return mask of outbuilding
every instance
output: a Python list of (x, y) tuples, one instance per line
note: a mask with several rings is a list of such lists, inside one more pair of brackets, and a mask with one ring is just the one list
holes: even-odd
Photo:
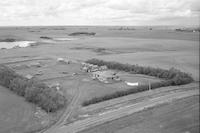
[(115, 72), (111, 71), (97, 71), (92, 73), (92, 77), (93, 79), (97, 79), (102, 82), (107, 83), (110, 81), (117, 80), (118, 81), (119, 80), (119, 76), (117, 76)]

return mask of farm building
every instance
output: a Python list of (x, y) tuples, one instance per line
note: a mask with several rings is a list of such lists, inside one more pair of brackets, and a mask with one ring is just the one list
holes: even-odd
[(108, 83), (114, 80), (117, 81), (121, 80), (119, 79), (119, 75), (118, 77), (115, 72), (109, 71), (97, 71), (92, 73), (92, 77), (93, 79), (97, 79), (102, 82), (107, 83)]
[(138, 86), (140, 84), (137, 82), (132, 82), (134, 83), (125, 81), (125, 83), (129, 86)]
[(104, 70), (108, 69), (107, 68), (107, 66), (100, 66), (87, 63), (82, 63), (82, 70), (86, 72), (94, 72)]
[(29, 63), (29, 67), (42, 67), (41, 63), (39, 62), (34, 62), (30, 64)]
[(64, 64), (70, 64), (71, 62), (72, 61), (62, 58), (57, 58), (57, 61)]
[(31, 79), (34, 77), (35, 76), (33, 76), (29, 74), (25, 76), (26, 78), (30, 80)]

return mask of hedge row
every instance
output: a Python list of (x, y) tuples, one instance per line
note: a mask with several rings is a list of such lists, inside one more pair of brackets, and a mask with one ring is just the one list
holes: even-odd
[[(95, 104), (101, 102), (112, 99), (124, 96), (137, 93), (149, 90), (149, 86), (147, 85), (142, 85), (140, 86), (126, 90), (114, 92), (115, 93), (108, 94), (101, 97), (96, 97), (89, 100), (84, 101), (82, 104), (82, 106), (87, 106), (91, 104)], [(151, 85), (151, 89), (155, 89), (161, 87), (169, 86), (171, 83), (171, 81), (160, 81), (162, 82), (152, 83)]]
[[(96, 59), (92, 59), (87, 61), (87, 63), (89, 63), (100, 66), (106, 65), (109, 69), (114, 69), (129, 72), (137, 74), (143, 74), (156, 77), (159, 78), (165, 79), (165, 81), (158, 82), (154, 83), (151, 84), (151, 89), (154, 89), (167, 86), (181, 85), (189, 83), (193, 81), (193, 79), (189, 74), (185, 73), (173, 68), (166, 70), (158, 68), (146, 67), (136, 65), (124, 64), (119, 63), (115, 62), (108, 62), (101, 60)], [(96, 97), (89, 100), (83, 102), (82, 105), (84, 106), (88, 106), (88, 105), (97, 103), (115, 98), (144, 91), (148, 90), (150, 86), (146, 85), (143, 85), (130, 89), (122, 91), (118, 91), (111, 94), (106, 95), (101, 97)]]
[(9, 68), (3, 65), (0, 65), (0, 85), (4, 86), (5, 87), (19, 95), (25, 97), (26, 100), (33, 103), (37, 105), (43, 109), (48, 112), (54, 112), (59, 109), (65, 106), (66, 100), (65, 96), (64, 96), (56, 91), (56, 89), (49, 88), (47, 85), (37, 80), (33, 80), (33, 79), (30, 80), (16, 73), (16, 72)]

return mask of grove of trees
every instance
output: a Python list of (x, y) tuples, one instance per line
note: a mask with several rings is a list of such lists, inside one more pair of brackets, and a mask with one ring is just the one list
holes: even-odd
[(36, 79), (30, 79), (30, 80), (18, 74), (14, 71), (8, 67), (3, 65), (0, 65), (0, 85), (1, 85), (7, 88), (17, 94), (21, 96), (25, 97), (26, 100), (33, 103), (37, 105), (43, 109), (48, 112), (54, 112), (61, 108), (65, 106), (67, 100), (66, 100), (65, 96), (60, 93), (55, 89), (49, 87), (45, 84)]

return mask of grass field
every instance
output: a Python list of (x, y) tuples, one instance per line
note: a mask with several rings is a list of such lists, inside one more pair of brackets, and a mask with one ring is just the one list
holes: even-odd
[(41, 122), (42, 119), (38, 119), (35, 114), (36, 110), (36, 108), (32, 105), (24, 100), (23, 98), (11, 93), (11, 92), (1, 86), (0, 87), (0, 133), (21, 133), (33, 130), (34, 129), (36, 129), (42, 126), (40, 122)]
[(166, 104), (139, 112), (123, 118), (110, 122), (104, 124), (90, 129), (82, 132), (80, 133), (135, 133), (187, 133), (198, 133), (199, 131), (199, 96), (192, 96), (194, 97), (189, 97), (184, 99), (180, 99), (176, 101)]
[[(136, 30), (123, 31), (115, 30), (111, 30), (116, 27), (8, 27), (2, 28), (1, 26), (0, 39), (10, 38), (14, 38), (21, 41), (36, 41), (38, 45), (24, 48), (0, 49), (0, 63), (5, 64), (11, 67), (19, 73), (25, 76), (29, 74), (33, 75), (39, 73), (36, 77), (49, 85), (59, 83), (66, 93), (65, 94), (70, 100), (77, 92), (77, 87), (81, 94), (76, 109), (80, 108), (83, 101), (96, 97), (102, 96), (113, 92), (130, 88), (124, 82), (120, 82), (111, 84), (105, 84), (96, 80), (92, 80), (90, 74), (81, 71), (79, 62), (94, 58), (125, 63), (156, 67), (167, 69), (173, 67), (192, 74), (193, 78), (197, 81), (199, 81), (199, 32), (179, 32), (169, 29), (152, 28), (153, 30), (143, 27), (135, 27)], [(32, 123), (33, 115), (35, 107), (24, 101), (23, 98), (18, 97), (8, 91), (4, 92), (0, 92), (0, 111), (1, 123), (0, 132), (10, 132), (18, 127), (19, 131), (25, 131), (26, 127), (24, 124)], [(146, 85), (149, 81), (154, 82), (161, 80), (143, 75), (135, 75), (122, 72), (119, 72), (120, 78), (131, 82), (139, 82)], [(40, 39), (41, 36), (45, 36), (53, 38), (67, 38), (68, 34), (79, 31), (90, 32), (95, 32), (96, 36), (86, 36), (76, 37), (70, 41)], [(58, 63), (56, 59), (62, 57), (76, 62), (68, 65)], [(6, 115), (1, 113), (12, 111), (11, 106), (13, 106), (12, 121), (5, 119)], [(41, 63), (41, 67), (28, 66), (37, 62)], [(78, 75), (73, 75), (73, 73), (78, 73)], [(7, 98), (4, 93), (9, 96)], [(14, 106), (22, 107), (18, 108)], [(77, 109), (75, 113), (79, 111)], [(17, 111), (13, 110), (16, 108)]]

